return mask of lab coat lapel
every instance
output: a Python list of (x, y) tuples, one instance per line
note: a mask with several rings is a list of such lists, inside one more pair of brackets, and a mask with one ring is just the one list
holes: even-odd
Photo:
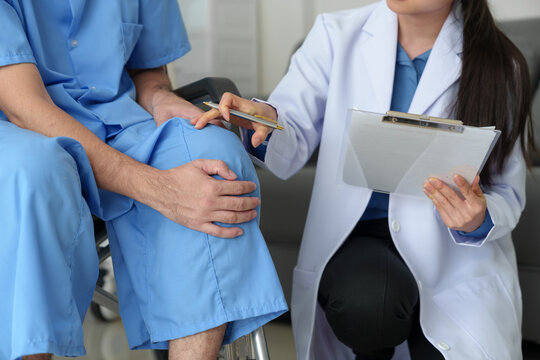
[(385, 4), (376, 8), (368, 20), (363, 28), (366, 38), (361, 50), (367, 73), (378, 104), (378, 111), (385, 112), (390, 109), (393, 85), (397, 47), (398, 24), (396, 15)]
[(409, 113), (423, 114), (443, 95), (446, 90), (458, 80), (461, 74), (462, 32), (462, 23), (456, 17), (454, 11), (459, 11), (457, 8), (450, 14), (445, 22), (433, 47), (424, 71), (421, 78), (409, 109)]

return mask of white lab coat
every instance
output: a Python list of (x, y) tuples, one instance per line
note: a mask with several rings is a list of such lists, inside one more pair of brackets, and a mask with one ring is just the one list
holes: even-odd
[[(303, 166), (320, 142), (320, 149), (313, 192), (297, 265), (294, 271), (292, 316), (298, 359), (354, 359), (352, 352), (338, 341), (330, 329), (316, 299), (321, 274), (327, 263), (360, 219), (371, 196), (371, 190), (347, 185), (340, 181), (338, 161), (343, 144), (347, 109), (355, 107), (366, 111), (385, 112), (390, 108), (397, 47), (397, 17), (383, 1), (360, 9), (321, 15), (302, 46), (292, 59), (290, 69), (267, 101), (276, 107), (284, 131), (274, 131), (269, 142), (264, 165), (279, 177), (288, 178)], [(391, 194), (389, 202), (389, 225), (394, 243), (416, 279), (420, 293), (421, 325), (428, 339), (449, 359), (521, 359), (520, 334), (522, 309), (515, 254), (510, 235), (519, 218), (525, 202), (525, 163), (517, 145), (502, 174), (494, 178), (494, 186), (485, 189), (487, 204), (494, 226), (485, 239), (474, 244), (446, 228), (429, 198), (414, 198)], [(455, 9), (447, 19), (435, 43), (409, 110), (413, 113), (452, 117), (451, 107), (456, 97), (461, 70), (462, 26), (459, 9)]]

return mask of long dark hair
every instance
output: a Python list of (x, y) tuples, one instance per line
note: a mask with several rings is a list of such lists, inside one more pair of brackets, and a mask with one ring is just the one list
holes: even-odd
[(463, 44), (462, 71), (457, 99), (455, 104), (456, 116), (467, 125), (480, 126), (494, 126), (501, 131), (501, 136), (481, 174), (482, 183), (487, 186), (492, 183), (493, 172), (501, 173), (518, 138), (522, 151), (530, 166), (530, 157), (535, 151), (531, 117), (532, 92), (527, 64), (525, 58), (519, 50), (502, 32), (495, 23), (486, 0), (455, 0), (461, 2), (464, 22), (463, 27)]

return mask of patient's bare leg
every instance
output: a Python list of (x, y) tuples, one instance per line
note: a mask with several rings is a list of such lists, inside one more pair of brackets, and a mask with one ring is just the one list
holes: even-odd
[(190, 336), (169, 341), (169, 360), (213, 360), (217, 359), (218, 353), (222, 343), (227, 324), (225, 324), (218, 327)]
[(51, 358), (51, 354), (36, 354), (38, 355), (23, 356), (22, 360), (50, 360)]

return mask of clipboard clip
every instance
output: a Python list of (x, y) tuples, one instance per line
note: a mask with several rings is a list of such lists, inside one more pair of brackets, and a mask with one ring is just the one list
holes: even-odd
[(384, 117), (383, 115), (382, 121), (385, 122), (400, 125), (412, 126), (438, 130), (448, 131), (456, 133), (464, 133), (464, 127), (462, 121), (457, 120), (453, 120), (423, 115), (418, 115), (393, 111), (388, 111)]

